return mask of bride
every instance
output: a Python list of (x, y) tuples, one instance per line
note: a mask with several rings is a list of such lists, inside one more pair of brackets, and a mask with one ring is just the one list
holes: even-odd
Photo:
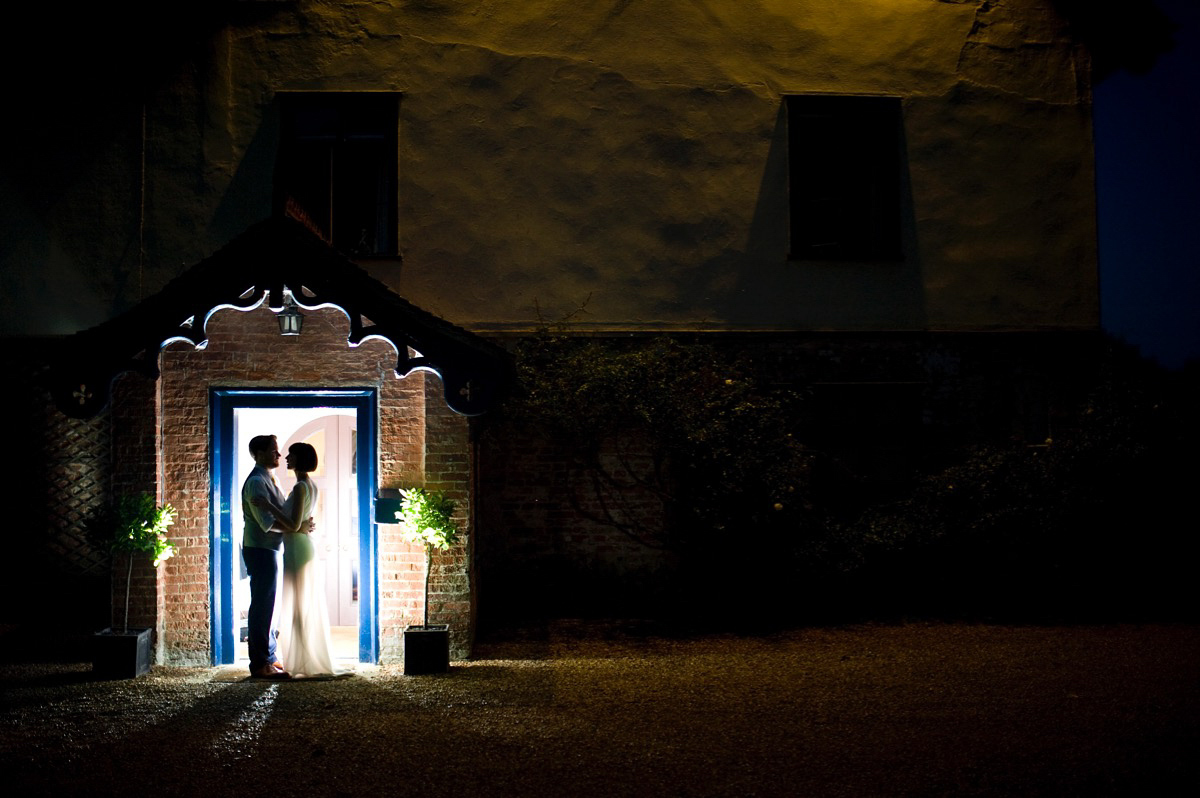
[(279, 651), (283, 668), (295, 678), (334, 675), (330, 629), (326, 604), (324, 580), (311, 536), (299, 531), (316, 506), (317, 489), (308, 476), (318, 466), (317, 452), (310, 444), (299, 442), (289, 447), (285, 465), (295, 473), (296, 484), (281, 508), (268, 498), (255, 498), (255, 503), (271, 511), (281, 528), (285, 529), (284, 542)]

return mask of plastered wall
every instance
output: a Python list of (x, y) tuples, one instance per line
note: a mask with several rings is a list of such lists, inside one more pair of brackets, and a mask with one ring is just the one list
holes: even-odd
[[(1088, 329), (1098, 323), (1088, 62), (1047, 0), (717, 0), (468, 2), (464, 1), (243, 3), (154, 61), (143, 81), (114, 82), (104, 113), (81, 120), (80, 139), (60, 133), (73, 168), (56, 169), (53, 201), (33, 185), (36, 174), (10, 171), (1, 185), (7, 211), (3, 304), (4, 332), (62, 333), (96, 324), (145, 296), (270, 212), (278, 131), (277, 94), (289, 90), (400, 92), (398, 223), (401, 260), (371, 263), (372, 273), (409, 300), (472, 330), (522, 330), (584, 308), (577, 321), (599, 329)], [(898, 263), (788, 262), (785, 94), (808, 92), (896, 95), (904, 99), (903, 261)]]

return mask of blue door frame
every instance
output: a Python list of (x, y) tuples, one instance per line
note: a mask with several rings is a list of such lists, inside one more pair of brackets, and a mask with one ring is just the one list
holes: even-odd
[(232, 523), (231, 502), (240, 500), (240, 476), (233, 473), (233, 413), (237, 408), (352, 408), (356, 411), (359, 443), (356, 455), (358, 498), (360, 572), (359, 597), (359, 661), (374, 663), (378, 658), (378, 583), (377, 532), (371, 505), (375, 491), (377, 454), (377, 391), (373, 389), (288, 390), (213, 389), (211, 393), (211, 461), (210, 516), (210, 560), (212, 660), (214, 664), (228, 664), (234, 661), (236, 642), (233, 637), (233, 575), (235, 551)]

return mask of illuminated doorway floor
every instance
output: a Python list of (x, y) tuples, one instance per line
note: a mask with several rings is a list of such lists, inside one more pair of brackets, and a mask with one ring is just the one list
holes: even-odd
[[(333, 626), (331, 630), (334, 660), (339, 663), (348, 664), (356, 664), (358, 660), (358, 626)], [(244, 641), (237, 645), (237, 664), (246, 665), (249, 661), (247, 645)]]

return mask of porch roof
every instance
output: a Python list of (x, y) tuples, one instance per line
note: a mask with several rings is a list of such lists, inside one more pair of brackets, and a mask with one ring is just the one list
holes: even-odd
[(357, 344), (370, 335), (389, 339), (398, 351), (396, 371), (401, 377), (420, 367), (437, 372), (442, 379), (446, 404), (463, 415), (478, 415), (493, 407), (510, 371), (508, 354), (500, 347), (408, 302), (321, 240), (297, 220), (277, 216), (254, 225), (211, 256), (185, 271), (153, 296), (111, 320), (63, 339), (50, 372), (52, 398), (63, 413), (76, 418), (92, 418), (107, 406), (113, 379), (130, 369), (155, 379), (159, 376), (158, 353), (166, 342), (185, 339), (198, 346), (206, 339), (205, 322), (212, 311), (223, 306), (251, 310), (267, 295), (271, 309), (283, 307), (285, 285), (303, 308), (333, 303), (350, 316), (349, 344)]

